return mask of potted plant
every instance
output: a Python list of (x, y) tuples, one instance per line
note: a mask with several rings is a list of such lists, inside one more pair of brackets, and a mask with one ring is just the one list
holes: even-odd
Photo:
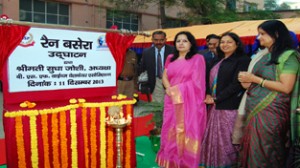
[(152, 144), (152, 149), (153, 147), (154, 152), (156, 152), (159, 150), (160, 146), (160, 137), (163, 120), (163, 106), (164, 106), (163, 102), (147, 102), (139, 101), (137, 105), (140, 109), (140, 114), (142, 115), (153, 114), (153, 117), (151, 121), (149, 122), (154, 122), (155, 124), (155, 125), (154, 129), (150, 130), (150, 137), (149, 137)]

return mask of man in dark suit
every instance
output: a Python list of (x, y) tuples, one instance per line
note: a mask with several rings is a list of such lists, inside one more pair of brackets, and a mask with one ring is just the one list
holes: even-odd
[(203, 55), (205, 59), (207, 67), (208, 65), (209, 67), (212, 61), (215, 57), (217, 54), (216, 48), (218, 47), (220, 39), (220, 37), (214, 34), (210, 34), (208, 39), (206, 39), (207, 41), (208, 51), (205, 53)]
[(215, 34), (211, 34), (206, 37), (207, 47), (208, 45), (208, 51), (206, 51), (203, 55), (205, 59), (206, 65), (206, 84), (207, 88), (205, 89), (209, 90), (209, 78), (210, 74), (209, 73), (212, 65), (214, 65), (214, 63), (219, 61), (219, 58), (217, 56), (217, 47), (219, 46), (220, 36), (218, 36)]
[(148, 80), (147, 85), (150, 89), (149, 89), (152, 94), (153, 101), (161, 102), (163, 101), (165, 92), (162, 83), (161, 77), (165, 62), (168, 55), (173, 53), (174, 49), (174, 47), (166, 44), (166, 33), (162, 31), (156, 31), (152, 33), (152, 38), (153, 46), (144, 50), (142, 56), (142, 65), (141, 63), (142, 72), (147, 71), (148, 76)]
[(203, 55), (209, 51), (209, 44), (208, 46), (209, 42), (209, 41), (212, 36), (216, 36), (216, 34), (210, 34), (208, 35), (207, 35), (205, 39), (206, 43), (206, 47), (205, 45), (204, 49), (200, 50), (199, 53), (199, 54)]

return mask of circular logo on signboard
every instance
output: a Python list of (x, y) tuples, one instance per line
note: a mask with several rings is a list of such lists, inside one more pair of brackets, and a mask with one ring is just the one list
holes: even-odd
[(105, 36), (106, 35), (102, 35), (98, 37), (100, 38), (97, 39), (98, 44), (97, 48), (107, 47)]
[(33, 35), (30, 33), (26, 34), (23, 38), (23, 39), (20, 44), (20, 46), (25, 47), (33, 46), (35, 42), (34, 43)]

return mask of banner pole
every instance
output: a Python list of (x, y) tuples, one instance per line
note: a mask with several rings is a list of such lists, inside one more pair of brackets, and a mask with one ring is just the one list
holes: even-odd
[(124, 34), (141, 35), (149, 37), (150, 35), (150, 33), (149, 32), (141, 31), (134, 31), (123, 29), (118, 30), (114, 29), (99, 28), (87, 27), (79, 26), (65, 25), (49, 24), (37, 23), (31, 22), (15, 21), (11, 19), (5, 19), (1, 18), (0, 20), (0, 24), (3, 25), (19, 25), (37, 27), (48, 28), (59, 29), (78, 30), (84, 30), (98, 32), (114, 32)]

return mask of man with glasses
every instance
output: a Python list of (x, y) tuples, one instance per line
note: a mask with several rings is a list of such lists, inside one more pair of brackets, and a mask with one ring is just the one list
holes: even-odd
[(152, 33), (152, 40), (153, 46), (144, 50), (142, 56), (142, 62), (141, 66), (142, 72), (147, 71), (148, 77), (148, 81), (146, 84), (147, 87), (149, 87), (149, 91), (152, 95), (152, 100), (158, 102), (163, 102), (165, 92), (162, 83), (162, 79), (161, 79), (164, 66), (166, 59), (168, 55), (173, 53), (174, 49), (174, 47), (166, 44), (166, 33), (162, 31), (156, 31)]
[(209, 78), (210, 74), (209, 74), (211, 67), (213, 64), (213, 63), (218, 61), (219, 60), (217, 56), (217, 48), (219, 45), (220, 37), (215, 34), (210, 34), (206, 37), (206, 41), (207, 43), (208, 49), (203, 55), (205, 59), (206, 65), (206, 82), (207, 90), (209, 90)]
[(202, 55), (205, 57), (206, 65), (209, 66), (210, 66), (212, 60), (216, 57), (217, 53), (217, 48), (219, 44), (220, 38), (220, 37), (214, 34), (209, 34), (211, 35), (208, 35), (206, 39), (208, 48), (208, 51)]

